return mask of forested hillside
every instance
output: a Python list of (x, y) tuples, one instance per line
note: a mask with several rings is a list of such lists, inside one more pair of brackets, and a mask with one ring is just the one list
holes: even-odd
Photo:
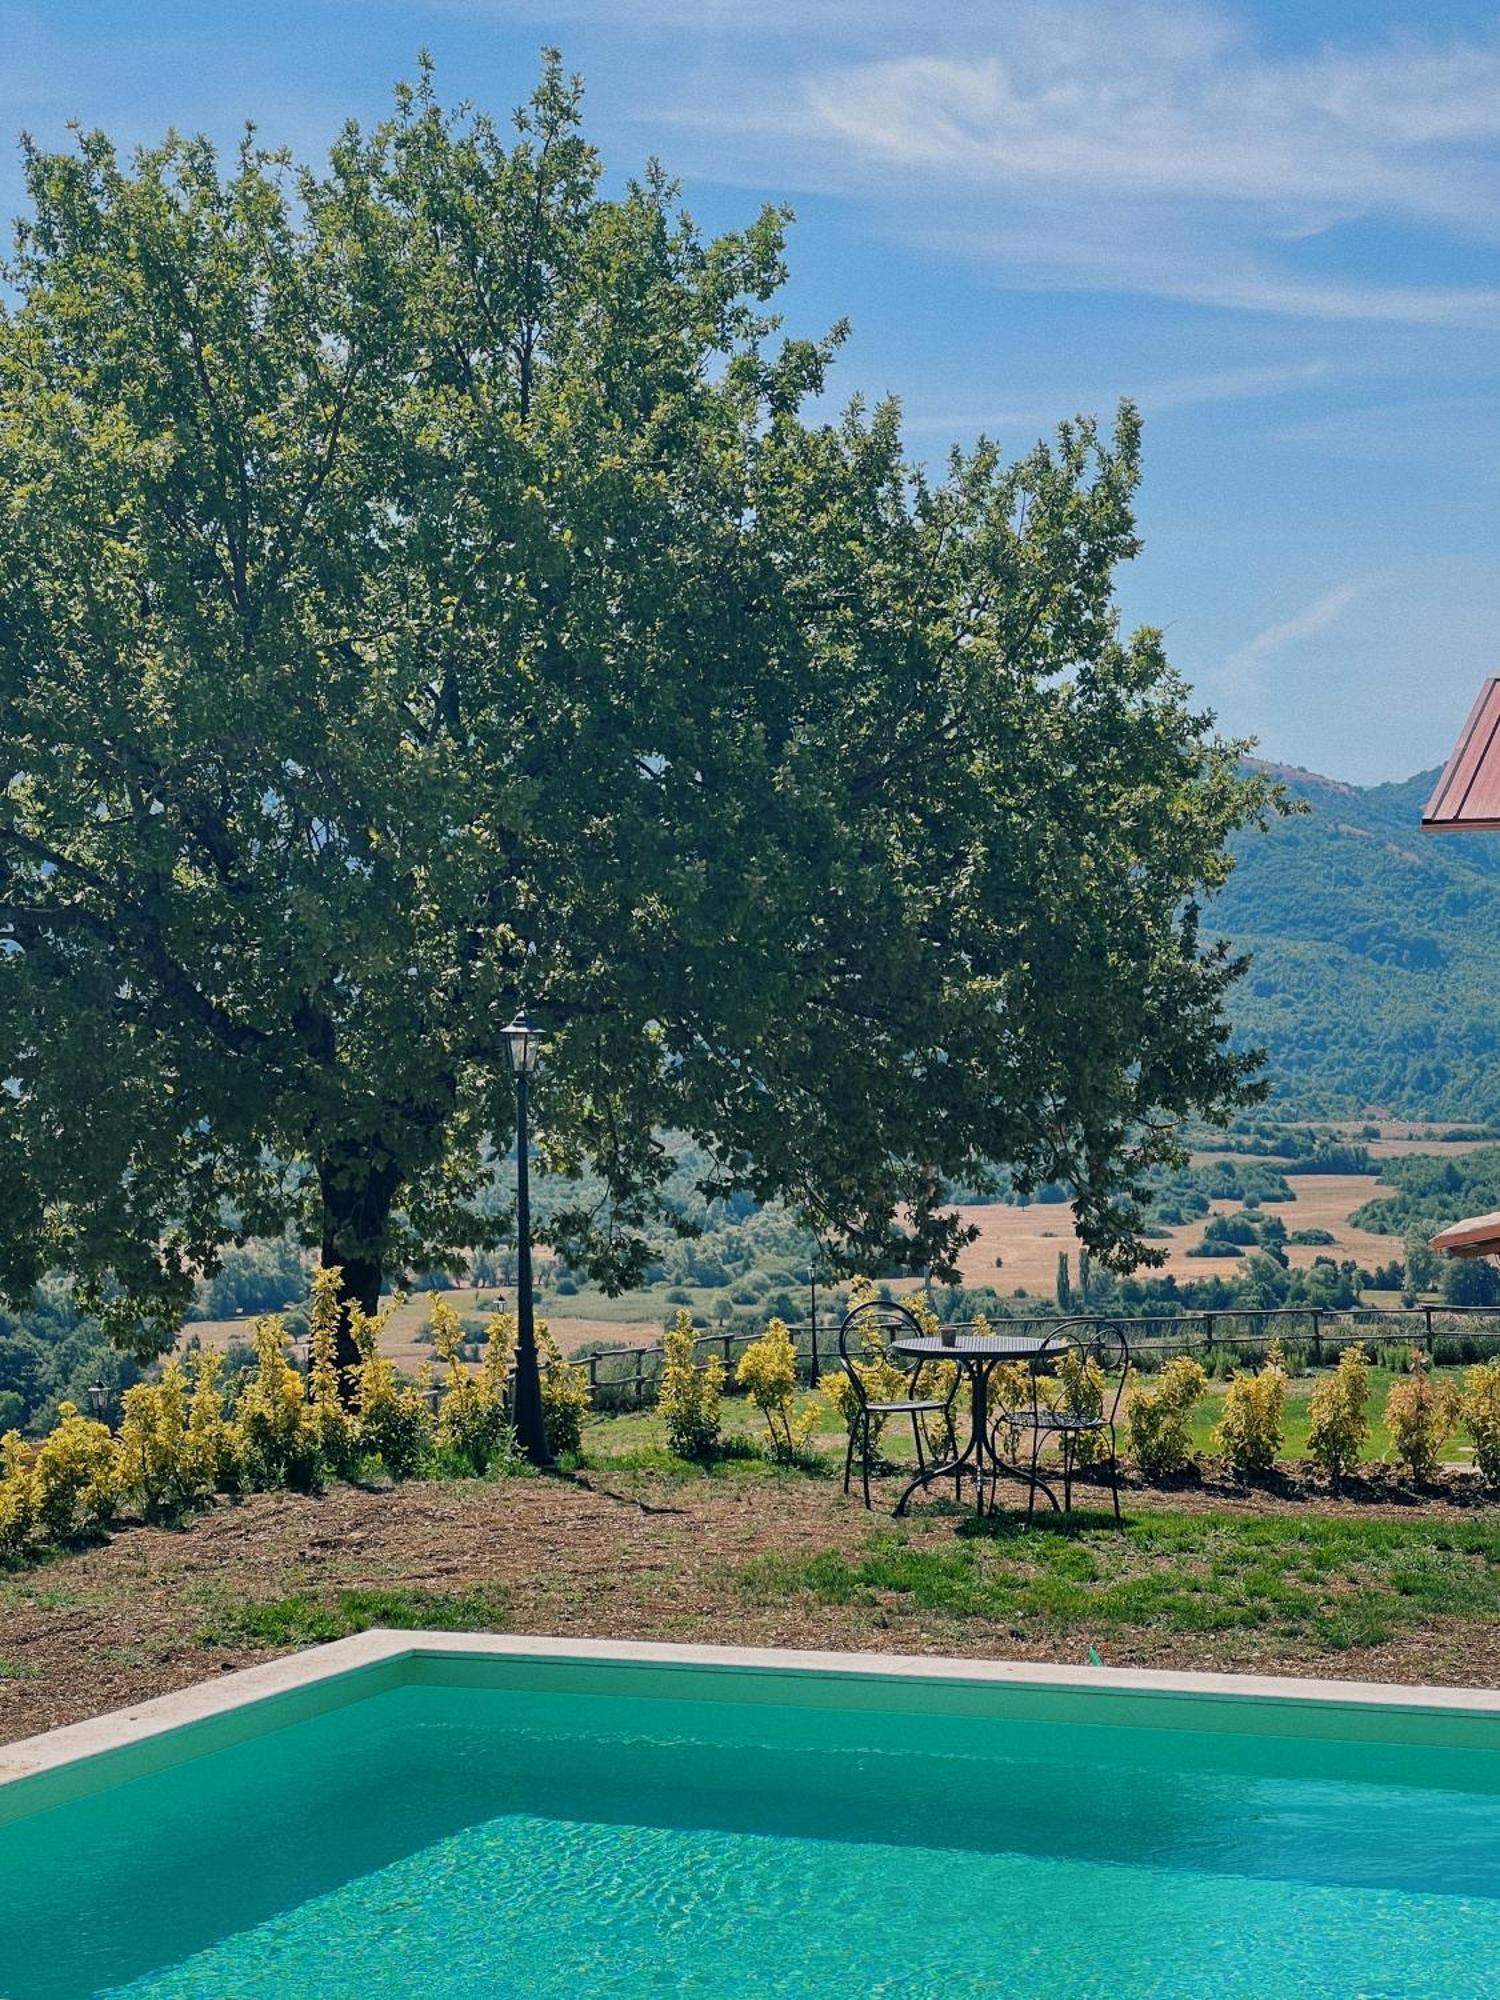
[(1290, 791), (1310, 810), (1235, 843), (1240, 863), (1209, 917), (1255, 958), (1233, 1004), (1239, 1036), (1268, 1046), (1276, 1101), (1300, 1111), (1348, 1115), (1374, 1105), (1402, 1116), (1470, 1119), (1500, 1114), (1500, 834), (1431, 836), (1418, 828), (1436, 773), (1422, 773), (1402, 783), (1359, 789), (1300, 771), (1283, 771)]

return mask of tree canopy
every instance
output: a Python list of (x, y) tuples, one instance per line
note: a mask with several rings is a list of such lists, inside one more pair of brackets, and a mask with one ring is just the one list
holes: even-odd
[(826, 419), (819, 403), (839, 339), (787, 339), (769, 308), (783, 277), (785, 213), (708, 241), (657, 170), (612, 196), (581, 129), (579, 88), (552, 55), (513, 132), (439, 102), (426, 69), (375, 130), (347, 127), (318, 171), (246, 141), (227, 162), (203, 139), (174, 137), (126, 162), (99, 133), (61, 154), (33, 149), (0, 341), (0, 1073), (0, 1282), (16, 1297), (57, 1269), (122, 1330), (164, 1332), (226, 1240), (296, 1226), (368, 1304), (385, 1272), (457, 1259), (507, 1227), (478, 1200), (513, 1117), (500, 1028), (523, 1002), (551, 1036), (534, 1102), (546, 1165), (601, 1177), (606, 1199), (553, 1213), (553, 1238), (599, 1278), (627, 1285), (645, 1259), (670, 1130), (709, 1149), (717, 1187), (782, 1197), (852, 1259), (945, 1268), (957, 1235), (939, 1189), (1004, 1161), (1016, 1189), (1066, 1182), (1087, 1244), (1117, 1263), (1141, 1255), (1139, 1185), (1189, 1112), (1215, 1119), (1254, 1096), (1254, 1058), (1230, 1051), (1222, 1003), (1236, 963), (1200, 934), (1199, 899), (1225, 878), (1224, 841), (1272, 796), (1194, 711), (1154, 632), (1120, 633), (1112, 573), (1136, 549), (1137, 417), (1073, 422), (1014, 462), (984, 441), (932, 478), (906, 462), (894, 403)]

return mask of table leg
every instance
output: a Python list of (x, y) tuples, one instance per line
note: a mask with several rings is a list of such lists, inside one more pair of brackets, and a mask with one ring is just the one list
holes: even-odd
[(896, 1517), (903, 1516), (914, 1493), (942, 1479), (954, 1478), (956, 1483), (961, 1479), (964, 1469), (972, 1465), (975, 1473), (979, 1510), (983, 1512), (983, 1474), (985, 1447), (984, 1421), (987, 1369), (983, 1364), (974, 1364), (957, 1355), (954, 1360), (969, 1374), (971, 1382), (971, 1424), (969, 1439), (955, 1458), (920, 1469), (901, 1494), (894, 1510)]

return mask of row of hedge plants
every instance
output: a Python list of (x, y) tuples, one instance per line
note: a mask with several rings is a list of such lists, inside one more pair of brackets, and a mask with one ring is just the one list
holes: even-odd
[[(309, 1357), (305, 1373), (293, 1365), (285, 1316), (263, 1315), (251, 1329), (255, 1364), (232, 1403), (222, 1390), (222, 1357), (206, 1348), (164, 1363), (156, 1378), (127, 1389), (117, 1430), (64, 1402), (53, 1431), (32, 1443), (13, 1430), (0, 1439), (0, 1558), (12, 1559), (97, 1532), (124, 1515), (154, 1521), (176, 1519), (215, 1498), (278, 1488), (315, 1492), (331, 1481), (384, 1476), (398, 1482), (418, 1476), (492, 1476), (524, 1469), (507, 1409), (516, 1338), (513, 1313), (490, 1318), (477, 1372), (464, 1365), (465, 1330), (454, 1306), (437, 1294), (431, 1302), (431, 1342), (446, 1374), (438, 1384), (426, 1367), (415, 1381), (403, 1379), (378, 1344), (391, 1308), (374, 1315), (351, 1308), (350, 1328), (360, 1358), (347, 1381), (334, 1362), (340, 1274), (331, 1268), (314, 1274), (308, 1311)], [(588, 1371), (563, 1359), (544, 1320), (538, 1324), (544, 1414), (550, 1448), (561, 1459), (579, 1455), (589, 1402)]]

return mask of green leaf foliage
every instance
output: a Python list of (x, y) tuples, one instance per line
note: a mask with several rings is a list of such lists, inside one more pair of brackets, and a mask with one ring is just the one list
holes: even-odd
[(514, 1112), (500, 1029), (523, 1001), (551, 1037), (533, 1108), (549, 1168), (598, 1175), (605, 1199), (553, 1208), (545, 1227), (573, 1264), (618, 1289), (641, 1274), (669, 1164), (655, 1134), (681, 1132), (713, 1156), (711, 1193), (779, 1197), (868, 1266), (950, 1264), (958, 1225), (940, 1212), (940, 1188), (1003, 1160), (1021, 1192), (1060, 1183), (1101, 1258), (1141, 1250), (1140, 1190), (1188, 1112), (1218, 1118), (1253, 1096), (1254, 1059), (1226, 1046), (1231, 953), (1199, 935), (1199, 901), (1227, 878), (1224, 842), (1275, 796), (1195, 714), (1153, 631), (1120, 634), (1112, 574), (1134, 551), (1139, 422), (1072, 422), (1014, 464), (982, 442), (934, 481), (907, 464), (895, 405), (816, 411), (839, 340), (782, 339), (768, 308), (783, 278), (784, 213), (709, 240), (658, 172), (606, 195), (574, 83), (552, 57), (513, 131), (441, 105), (426, 71), (375, 130), (345, 129), (324, 167), (178, 136), (125, 162), (103, 134), (25, 158), (29, 192), (0, 337), (0, 719), (6, 793), (0, 811), (0, 1281), (16, 1297), (59, 1268), (114, 1329), (148, 1345), (170, 1330), (226, 1241), (298, 1233), (372, 1310), (383, 1270), (437, 1268), (506, 1240), (509, 1217), (482, 1198)]

